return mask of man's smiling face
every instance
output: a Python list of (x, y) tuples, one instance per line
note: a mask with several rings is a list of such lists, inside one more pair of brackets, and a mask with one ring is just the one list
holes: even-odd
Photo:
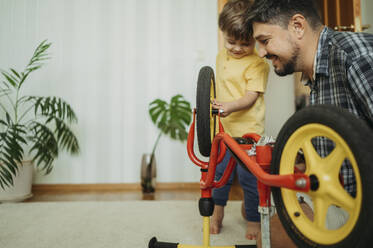
[(264, 57), (272, 61), (272, 64), (276, 73), (280, 76), (284, 76), (292, 73), (296, 71), (297, 64), (299, 59), (299, 48), (296, 43), (296, 41), (291, 32), (287, 29), (275, 24), (253, 22), (253, 37), (257, 40), (258, 46), (258, 52), (259, 56)]

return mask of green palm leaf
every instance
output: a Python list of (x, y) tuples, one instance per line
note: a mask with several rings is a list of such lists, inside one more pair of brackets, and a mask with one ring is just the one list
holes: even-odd
[(34, 153), (32, 160), (39, 167), (46, 172), (47, 175), (53, 168), (52, 164), (54, 160), (58, 155), (58, 143), (54, 136), (52, 131), (45, 125), (39, 122), (33, 121), (30, 125), (30, 130), (32, 131), (32, 135), (28, 138), (34, 143), (30, 150), (30, 153)]
[(42, 67), (43, 63), (42, 62), (49, 59), (48, 54), (46, 53), (48, 48), (51, 46), (51, 43), (47, 43), (47, 40), (43, 40), (38, 46), (35, 50), (33, 55), (25, 69), (23, 73), (21, 73), (22, 76), (19, 85), (20, 88), (30, 73)]
[(71, 106), (62, 99), (58, 97), (44, 97), (32, 96), (22, 97), (21, 100), (22, 102), (27, 104), (31, 102), (33, 103), (35, 116), (40, 115), (47, 117), (47, 118), (52, 117), (56, 117), (62, 119), (67, 119), (69, 123), (77, 122), (77, 118)]
[(13, 180), (12, 175), (16, 175), (18, 170), (18, 165), (22, 160), (24, 152), (22, 146), (24, 144), (26, 144), (26, 140), (23, 137), (26, 133), (24, 126), (18, 125), (13, 124), (2, 121), (0, 124), (3, 128), (5, 124), (5, 131), (0, 133), (0, 186), (3, 188), (13, 184)]
[[(15, 88), (18, 87), (19, 83), (19, 78), (17, 77), (18, 73), (14, 74), (13, 69), (9, 69), (12, 71), (10, 73), (2, 70), (1, 73), (5, 78), (7, 80), (3, 82), (9, 87), (9, 85)], [(13, 74), (15, 75), (12, 75)]]
[(79, 146), (78, 141), (74, 134), (71, 130), (66, 123), (64, 123), (61, 119), (54, 117), (51, 118), (55, 121), (55, 127), (56, 125), (54, 132), (56, 135), (57, 141), (58, 143), (60, 148), (63, 149), (67, 150), (69, 153), (74, 154), (78, 154), (80, 149)]

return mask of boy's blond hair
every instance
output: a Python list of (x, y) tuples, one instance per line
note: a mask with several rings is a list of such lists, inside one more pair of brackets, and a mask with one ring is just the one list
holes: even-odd
[(221, 13), (220, 13), (218, 22), (220, 30), (236, 40), (247, 41), (251, 40), (252, 34), (252, 30), (249, 26), (247, 20), (247, 13), (250, 9), (253, 4), (254, 0), (230, 0), (225, 4)]

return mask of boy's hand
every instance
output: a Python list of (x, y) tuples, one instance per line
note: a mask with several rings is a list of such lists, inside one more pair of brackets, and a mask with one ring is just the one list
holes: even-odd
[(216, 109), (220, 109), (224, 111), (220, 116), (222, 117), (226, 117), (232, 113), (233, 112), (235, 112), (250, 108), (255, 102), (260, 94), (258, 92), (250, 91), (246, 91), (245, 95), (237, 100), (230, 102), (219, 102), (215, 100), (215, 99), (211, 101), (212, 105), (212, 108)]
[(214, 109), (224, 110), (222, 111), (224, 112), (220, 113), (221, 118), (222, 117), (225, 117), (229, 115), (231, 113), (229, 105), (231, 104), (228, 102), (219, 102), (214, 99), (214, 100), (211, 101), (212, 107)]

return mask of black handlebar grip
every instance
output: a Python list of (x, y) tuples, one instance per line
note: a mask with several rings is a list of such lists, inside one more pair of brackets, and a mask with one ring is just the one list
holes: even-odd
[(213, 114), (217, 115), (219, 112), (219, 110), (217, 109), (211, 109), (211, 114)]
[(177, 248), (178, 244), (178, 243), (161, 242), (157, 241), (156, 237), (154, 237), (149, 241), (148, 248)]
[(220, 112), (220, 114), (224, 113), (224, 110), (222, 109), (211, 109), (211, 114), (216, 115), (218, 115)]

